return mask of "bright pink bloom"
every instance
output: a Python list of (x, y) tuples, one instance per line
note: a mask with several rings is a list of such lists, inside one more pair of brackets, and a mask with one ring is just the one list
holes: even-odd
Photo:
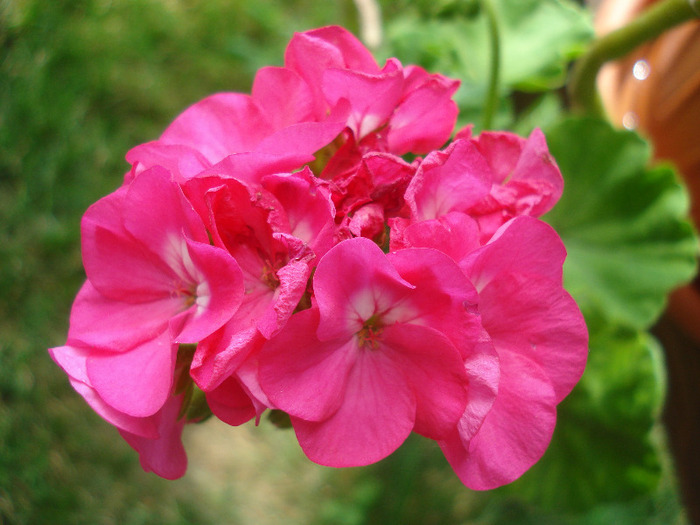
[(587, 356), (587, 329), (578, 307), (562, 286), (562, 266), (566, 254), (562, 242), (550, 226), (532, 217), (518, 217), (503, 225), (485, 246), (478, 247), (476, 222), (468, 216), (454, 212), (439, 219), (412, 224), (401, 233), (400, 246), (422, 246), (440, 249), (454, 258), (479, 292), (479, 310), (482, 322), (498, 354), (500, 369), (500, 378), (496, 400), (477, 433), (464, 419), (450, 438), (439, 440), (445, 455), (463, 482), (473, 489), (490, 489), (510, 482), (519, 477), (539, 459), (549, 444), (556, 420), (556, 406), (571, 390), (582, 374)]
[(209, 392), (233, 373), (236, 369), (262, 342), (261, 337), (270, 338), (284, 326), (306, 291), (307, 285), (316, 256), (314, 249), (321, 254), (328, 250), (334, 241), (333, 208), (328, 195), (321, 186), (315, 185), (308, 170), (298, 174), (272, 177), (266, 180), (267, 187), (279, 193), (288, 206), (289, 214), (285, 213), (285, 207), (271, 192), (260, 186), (253, 186), (229, 177), (210, 177), (193, 179), (187, 183), (186, 190), (202, 216), (207, 217), (207, 224), (215, 245), (224, 249), (238, 261), (243, 273), (245, 292), (240, 308), (220, 331), (201, 341), (193, 361), (192, 374), (200, 388)]
[(95, 203), (86, 213), (82, 223), (84, 263), (88, 279), (74, 302), (67, 344), (90, 349), (86, 364), (90, 384), (104, 401), (117, 410), (138, 417), (146, 417), (160, 410), (171, 393), (177, 343), (195, 343), (219, 329), (237, 310), (243, 295), (243, 277), (237, 262), (225, 251), (209, 245), (204, 225), (177, 185), (163, 169), (154, 168), (141, 174), (129, 185)]
[[(312, 461), (331, 466), (365, 465), (381, 459), (397, 448), (412, 430), (436, 439), (449, 433), (464, 412), (469, 398), (464, 354), (476, 354), (481, 330), (478, 320), (463, 307), (476, 299), (475, 291), (450, 259), (433, 250), (411, 250), (388, 257), (368, 239), (358, 238), (342, 242), (327, 253), (318, 265), (314, 278), (314, 292), (318, 306), (295, 314), (281, 332), (264, 345), (260, 353), (260, 381), (271, 402), (290, 414), (301, 446)], [(438, 275), (447, 275), (454, 279), (442, 283)]]
[(563, 189), (563, 178), (554, 160), (549, 153), (544, 136), (540, 130), (535, 129), (527, 140), (507, 132), (484, 132), (477, 138), (470, 138), (470, 128), (466, 128), (450, 146), (443, 151), (433, 152), (424, 159), (406, 192), (406, 199), (411, 211), (411, 221), (435, 219), (455, 211), (467, 214), (478, 221), (481, 232), (481, 242), (485, 243), (502, 224), (515, 217), (523, 215), (538, 217), (550, 210), (560, 197)]
[(340, 101), (348, 101), (350, 109), (346, 125), (352, 130), (354, 142), (359, 143), (372, 132), (381, 137), (382, 146), (374, 149), (401, 155), (409, 152), (424, 153), (441, 146), (448, 140), (456, 121), (457, 107), (451, 98), (460, 82), (438, 75), (431, 75), (415, 65), (404, 69), (397, 59), (389, 59), (383, 68), (379, 67), (369, 51), (350, 33), (341, 27), (332, 26), (295, 34), (288, 46), (285, 55), (285, 67), (298, 73), (314, 93), (316, 117), (321, 118), (331, 108), (336, 107)]
[[(491, 168), (492, 184), (488, 197), (470, 209), (469, 213), (479, 221), (484, 241), (488, 239), (500, 226), (510, 219), (522, 215), (540, 217), (552, 208), (563, 194), (563, 178), (555, 161), (549, 152), (544, 134), (538, 129), (534, 129), (527, 140), (509, 132), (483, 132), (477, 137), (471, 139), (487, 161)], [(459, 133), (458, 137), (470, 135), (470, 130)]]

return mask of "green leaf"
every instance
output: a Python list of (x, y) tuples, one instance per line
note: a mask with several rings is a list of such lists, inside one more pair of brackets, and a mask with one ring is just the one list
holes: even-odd
[[(505, 97), (511, 89), (544, 91), (558, 87), (564, 83), (567, 61), (580, 54), (593, 35), (589, 13), (568, 0), (496, 0), (502, 41), (501, 46), (501, 113), (497, 119), (496, 127), (508, 127), (511, 121)], [(448, 18), (432, 18), (417, 10), (406, 9), (387, 24), (387, 55), (397, 56), (405, 63), (417, 63), (431, 71), (435, 71), (460, 79), (463, 83), (455, 98), (465, 119), (478, 122), (488, 82), (491, 61), (488, 29), (484, 15), (474, 16), (464, 8), (462, 15)]]
[(662, 472), (654, 432), (665, 389), (663, 364), (659, 344), (649, 335), (618, 327), (593, 334), (588, 364), (582, 379), (571, 394), (559, 405), (557, 426), (550, 446), (542, 460), (520, 479), (505, 489), (545, 508), (559, 512), (586, 510), (603, 503), (626, 501), (652, 492), (657, 486)]
[(666, 295), (675, 287), (691, 279), (696, 269), (697, 243), (692, 227), (686, 218), (688, 206), (686, 193), (670, 167), (647, 168), (651, 148), (633, 132), (615, 130), (606, 122), (593, 119), (571, 119), (561, 123), (546, 133), (550, 149), (561, 169), (565, 180), (564, 196), (546, 218), (561, 235), (568, 252), (564, 270), (566, 288), (574, 296), (589, 323), (614, 321), (641, 330), (646, 329), (658, 316), (664, 307)]

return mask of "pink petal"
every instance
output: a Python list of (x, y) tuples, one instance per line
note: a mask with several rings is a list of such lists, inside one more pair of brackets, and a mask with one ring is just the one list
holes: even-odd
[(211, 165), (203, 155), (193, 148), (183, 145), (169, 145), (155, 140), (132, 148), (126, 155), (126, 160), (136, 168), (136, 173), (126, 182), (131, 182), (137, 174), (155, 166), (162, 166), (174, 175), (177, 182), (183, 182), (199, 173)]
[(295, 34), (285, 50), (285, 66), (299, 74), (313, 91), (317, 102), (315, 111), (317, 118), (323, 118), (326, 108), (321, 89), (323, 74), (328, 68), (349, 69), (367, 73), (378, 73), (380, 69), (372, 55), (360, 42), (357, 38), (343, 28), (336, 26), (332, 26)]
[(328, 340), (343, 336), (348, 337), (361, 329), (363, 323), (375, 314), (382, 314), (390, 309), (410, 292), (413, 287), (402, 278), (378, 246), (368, 239), (357, 238), (344, 241), (332, 248), (319, 262), (313, 280), (314, 294), (319, 307), (321, 319), (317, 336), (322, 340)]
[(560, 283), (562, 279), (562, 269), (566, 253), (564, 245), (556, 232), (547, 224), (534, 218), (524, 216), (513, 219), (501, 227), (484, 247), (474, 251), (466, 258), (458, 261), (479, 291), (483, 289), (491, 280), (502, 274), (517, 273), (544, 277)]
[[(359, 351), (342, 389), (342, 403), (336, 412), (329, 418), (319, 422), (313, 422), (293, 417), (292, 422), (301, 447), (309, 458), (318, 464), (336, 467), (343, 467), (367, 465), (383, 459), (397, 449), (410, 433), (414, 425), (416, 408), (415, 394), (406, 382), (404, 375), (393, 360), (382, 350), (377, 351)], [(307, 396), (312, 397), (313, 392), (307, 392)]]
[(271, 133), (273, 129), (260, 109), (250, 96), (237, 93), (219, 93), (208, 97), (194, 104), (181, 113), (158, 139), (165, 144), (184, 145), (199, 151), (209, 162), (213, 164), (234, 153), (252, 151), (263, 138)]
[(112, 299), (135, 303), (159, 300), (170, 296), (173, 281), (175, 274), (162, 259), (146, 248), (130, 234), (125, 229), (122, 222), (124, 204), (126, 195), (126, 187), (101, 199), (88, 208), (81, 223), (83, 264), (87, 275), (92, 285), (104, 295)]
[(389, 150), (399, 155), (409, 152), (424, 154), (440, 147), (449, 139), (457, 119), (458, 108), (451, 98), (459, 86), (459, 82), (439, 75), (429, 75), (416, 66), (408, 66), (403, 74), (407, 77), (404, 87), (404, 97), (391, 119), (388, 136)]
[(423, 160), (407, 189), (405, 198), (414, 220), (434, 219), (453, 211), (466, 211), (489, 193), (492, 176), (488, 164), (476, 147), (469, 140), (454, 141), (446, 150), (431, 153)]
[(588, 353), (588, 336), (585, 322), (576, 304), (567, 292), (556, 282), (546, 279), (529, 276), (502, 275), (482, 290), (480, 307), (484, 325), (500, 355), (503, 349), (526, 356), (538, 365), (549, 379), (554, 390), (556, 403), (561, 401), (579, 380), (584, 370)]
[(525, 144), (525, 139), (513, 133), (502, 131), (497, 132), (489, 131), (484, 131), (477, 138), (472, 139), (491, 166), (494, 177), (493, 182), (497, 184), (505, 184), (510, 179), (517, 164)]
[(242, 325), (235, 317), (231, 322), (227, 323), (221, 330), (204, 339), (199, 343), (191, 365), (191, 375), (198, 387), (206, 392), (212, 391), (234, 372), (255, 349), (262, 345), (265, 340), (255, 327)]
[(305, 167), (302, 171), (287, 175), (271, 175), (265, 178), (263, 186), (277, 198), (284, 208), (289, 221), (290, 233), (295, 237), (307, 243), (318, 258), (325, 254), (334, 243), (335, 227), (335, 210), (327, 186), (319, 179), (314, 176), (309, 169)]
[(383, 321), (417, 324), (435, 329), (446, 335), (465, 357), (473, 353), (480, 339), (482, 327), (477, 310), (479, 299), (477, 292), (469, 280), (452, 259), (438, 250), (427, 248), (415, 248), (390, 253), (387, 257), (398, 271), (402, 278), (414, 286), (413, 292), (400, 303), (395, 304)]
[[(259, 142), (255, 149), (256, 152), (289, 156), (295, 155), (303, 159), (295, 168), (299, 168), (305, 163), (312, 161), (314, 153), (331, 143), (345, 128), (345, 121), (336, 120), (335, 115), (331, 115), (325, 122), (304, 122), (291, 125), (269, 135)], [(338, 113), (345, 115), (347, 106), (340, 103)]]
[(314, 120), (312, 92), (307, 84), (297, 73), (290, 69), (278, 67), (263, 67), (257, 71), (252, 88), (252, 98), (265, 113), (274, 130), (278, 130), (296, 123)]
[(414, 222), (404, 219), (397, 219), (390, 222), (391, 230), (391, 250), (397, 250), (413, 247), (435, 248), (450, 256), (454, 261), (459, 262), (463, 260), (476, 249), (480, 247), (479, 226), (477, 222), (468, 215), (460, 212), (451, 212), (437, 219)]
[[(244, 183), (259, 184), (264, 176), (272, 174), (293, 171), (313, 159), (312, 155), (298, 150), (283, 153), (279, 151), (269, 153), (256, 151), (239, 153), (227, 156), (215, 165), (198, 174), (198, 178), (216, 177), (223, 178), (233, 178)], [(184, 190), (188, 198), (192, 199), (192, 195), (188, 190), (189, 185), (185, 185)]]
[(226, 423), (233, 426), (238, 426), (252, 419), (256, 414), (255, 408), (245, 389), (241, 385), (237, 379), (230, 377), (224, 381), (216, 388), (206, 394), (207, 404), (217, 418)]
[(403, 85), (403, 77), (400, 64), (391, 58), (380, 74), (368, 74), (356, 71), (337, 69), (327, 69), (323, 76), (323, 92), (330, 105), (335, 105), (342, 99), (349, 100), (351, 108), (350, 116), (347, 124), (353, 131), (357, 140), (359, 140), (385, 123), (394, 111), (400, 99)]
[(440, 445), (448, 461), (462, 482), (468, 487), (475, 490), (489, 490), (514, 481), (540, 459), (550, 442), (556, 419), (556, 404), (555, 397), (547, 377), (535, 363), (521, 355), (504, 352), (500, 354), (501, 374), (498, 395), (495, 402), (476, 435), (470, 439), (462, 439), (457, 430), (450, 438), (440, 441)]
[(171, 332), (175, 341), (179, 343), (196, 343), (218, 330), (233, 316), (240, 305), (244, 295), (243, 273), (234, 258), (226, 251), (208, 244), (198, 243), (187, 240), (187, 250), (196, 271), (193, 280), (197, 285), (193, 299), (195, 303), (171, 322)]
[(171, 256), (172, 245), (184, 237), (201, 242), (208, 243), (208, 239), (202, 220), (186, 198), (179, 186), (172, 178), (169, 172), (158, 166), (139, 174), (129, 187), (122, 212), (124, 227), (131, 235), (168, 263)]
[(182, 310), (182, 304), (180, 300), (168, 297), (160, 300), (132, 304), (110, 299), (97, 292), (90, 282), (86, 281), (77, 296), (72, 306), (68, 339), (69, 343), (115, 352), (120, 352), (157, 337), (167, 329), (168, 319)]
[[(383, 352), (399, 366), (407, 383), (411, 386), (416, 400), (415, 431), (427, 437), (437, 439), (446, 435), (453, 429), (464, 413), (468, 398), (467, 389), (467, 377), (462, 359), (459, 352), (445, 336), (433, 328), (409, 324), (394, 324), (384, 328), (381, 335), (382, 343), (377, 352)], [(387, 399), (385, 403), (390, 405), (394, 402)]]
[(137, 417), (151, 416), (163, 407), (171, 392), (177, 346), (170, 343), (169, 334), (165, 333), (157, 338), (146, 342), (130, 350), (120, 353), (91, 353), (87, 360), (87, 371), (90, 383), (104, 401), (118, 411)]
[(156, 439), (149, 439), (120, 430), (120, 434), (139, 454), (141, 466), (147, 472), (153, 472), (163, 478), (174, 480), (183, 476), (187, 468), (187, 457), (181, 439), (182, 432), (185, 422), (184, 418), (178, 419), (182, 398), (171, 396), (163, 407), (153, 418), (157, 424), (160, 437)]
[(154, 439), (158, 437), (158, 430), (152, 418), (141, 418), (128, 415), (115, 409), (104, 401), (90, 384), (87, 373), (87, 360), (91, 351), (77, 347), (64, 346), (50, 349), (49, 353), (54, 361), (68, 374), (71, 385), (85, 400), (94, 411), (108, 422), (120, 429), (145, 438)]
[(321, 342), (316, 339), (315, 334), (319, 318), (318, 310), (313, 308), (299, 312), (292, 317), (281, 332), (262, 346), (259, 356), (259, 375), (261, 387), (273, 405), (294, 416), (313, 421), (323, 420), (331, 416), (340, 406), (350, 385), (346, 385), (348, 375), (357, 355), (358, 350), (353, 338), (337, 339)]

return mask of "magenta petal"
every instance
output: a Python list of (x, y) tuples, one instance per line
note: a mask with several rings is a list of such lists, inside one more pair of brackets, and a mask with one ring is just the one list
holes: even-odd
[(166, 298), (154, 301), (132, 304), (110, 299), (97, 292), (90, 282), (86, 281), (74, 301), (71, 312), (68, 340), (71, 344), (77, 343), (89, 347), (118, 352), (131, 348), (145, 341), (153, 339), (165, 331), (170, 317), (177, 314), (181, 308), (181, 303), (178, 299)]
[(71, 385), (85, 400), (94, 411), (108, 422), (120, 429), (145, 438), (154, 439), (158, 437), (158, 429), (151, 418), (142, 418), (130, 416), (115, 409), (104, 401), (90, 384), (87, 373), (87, 358), (90, 354), (89, 350), (68, 346), (49, 349), (49, 353), (54, 361), (68, 374)]
[(210, 166), (209, 162), (203, 155), (193, 148), (182, 145), (169, 145), (155, 140), (132, 148), (126, 155), (126, 160), (135, 167), (138, 173), (155, 166), (162, 166), (175, 175), (177, 182), (181, 182), (194, 176)]
[(575, 302), (559, 283), (547, 279), (524, 276), (503, 275), (491, 282), (481, 293), (481, 307), (483, 322), (499, 354), (504, 349), (526, 356), (538, 364), (547, 375), (553, 387), (558, 403), (568, 394), (583, 374), (588, 354), (588, 337), (585, 322)]
[[(459, 82), (437, 75), (426, 76), (422, 82), (406, 95), (391, 118), (389, 132), (387, 137), (390, 151), (400, 155), (410, 152), (424, 154), (442, 146), (450, 137), (457, 119), (458, 109), (456, 104), (451, 98), (459, 86)], [(412, 77), (420, 76), (415, 65), (405, 83), (416, 81)]]
[(351, 112), (347, 124), (353, 131), (358, 142), (371, 131), (376, 129), (386, 122), (397, 106), (401, 96), (403, 84), (403, 77), (400, 64), (396, 61), (390, 59), (380, 74), (372, 75), (355, 71), (336, 69), (328, 69), (323, 75), (323, 91), (326, 98), (331, 105), (335, 105), (342, 99), (349, 100), (351, 108)]
[(305, 163), (313, 160), (313, 154), (333, 141), (345, 127), (345, 123), (341, 121), (330, 120), (322, 122), (304, 122), (291, 125), (267, 136), (256, 146), (255, 152), (289, 156), (294, 155), (302, 159), (295, 168), (301, 167)]
[[(271, 174), (293, 171), (312, 159), (311, 154), (297, 151), (291, 152), (279, 152), (267, 153), (255, 151), (238, 153), (227, 156), (213, 166), (198, 174), (198, 178), (212, 177), (227, 178), (234, 178), (245, 183), (259, 184), (264, 176)], [(189, 199), (193, 199), (192, 188), (202, 188), (202, 186), (196, 186), (196, 182), (190, 182), (183, 187)], [(201, 195), (197, 198), (202, 199)]]
[(174, 340), (179, 343), (197, 343), (220, 328), (233, 316), (240, 305), (244, 294), (243, 273), (234, 258), (226, 251), (208, 244), (197, 243), (188, 240), (187, 249), (199, 278), (195, 281), (197, 286), (193, 296), (194, 304), (179, 316), (171, 321), (171, 330)]
[(482, 329), (480, 319), (476, 312), (479, 297), (474, 287), (454, 261), (442, 252), (429, 248), (413, 248), (392, 253), (386, 256), (399, 272), (402, 278), (415, 287), (410, 296), (392, 308), (385, 321), (418, 324), (436, 329), (446, 335), (465, 357), (472, 354), (479, 340)]
[(307, 287), (307, 282), (311, 272), (309, 265), (306, 261), (298, 261), (292, 260), (276, 272), (280, 283), (275, 292), (274, 300), (270, 302), (262, 316), (257, 321), (258, 330), (267, 338), (272, 337), (288, 320), (298, 305)]
[(407, 324), (395, 324), (384, 328), (382, 334), (382, 345), (379, 351), (383, 352), (399, 366), (407, 382), (412, 388), (416, 400), (415, 431), (427, 437), (438, 439), (445, 436), (453, 429), (464, 413), (467, 401), (467, 377), (460, 353), (444, 335), (430, 327)]
[(314, 120), (314, 107), (311, 90), (304, 80), (295, 72), (287, 68), (275, 67), (263, 67), (257, 71), (252, 88), (252, 95), (253, 99), (263, 111), (271, 124), (273, 129), (278, 130), (296, 123)]
[(138, 175), (129, 187), (122, 212), (125, 230), (168, 263), (171, 256), (180, 255), (172, 252), (172, 245), (184, 237), (206, 243), (208, 239), (203, 222), (183, 193), (179, 186), (172, 178), (169, 172), (158, 166)]
[(171, 396), (163, 407), (153, 418), (158, 426), (159, 438), (155, 439), (149, 439), (131, 434), (125, 431), (119, 431), (122, 436), (139, 454), (141, 466), (147, 472), (152, 472), (166, 479), (174, 480), (183, 476), (187, 468), (187, 457), (181, 439), (182, 432), (185, 422), (184, 418), (178, 419), (182, 398)]
[(265, 339), (254, 326), (246, 326), (245, 322), (236, 317), (221, 329), (203, 340), (198, 345), (192, 362), (190, 374), (199, 387), (206, 392), (211, 391), (217, 387), (238, 368), (251, 353), (262, 345)]
[(91, 353), (87, 360), (87, 371), (90, 382), (102, 399), (116, 410), (138, 417), (151, 416), (163, 407), (170, 394), (172, 384), (177, 346), (171, 344), (167, 332), (153, 340), (148, 341), (130, 350), (120, 353)]
[(412, 223), (404, 219), (397, 219), (391, 222), (391, 249), (396, 250), (413, 247), (421, 247), (437, 249), (450, 256), (454, 261), (459, 262), (463, 260), (476, 249), (482, 246), (479, 240), (479, 224), (467, 214), (459, 212), (451, 212), (437, 219), (426, 220)]
[(547, 377), (535, 363), (520, 355), (504, 352), (500, 355), (501, 363), (501, 375), (498, 396), (477, 434), (469, 441), (462, 439), (457, 431), (450, 438), (440, 441), (440, 446), (453, 469), (465, 485), (476, 490), (488, 490), (514, 481), (540, 459), (550, 442), (556, 419), (556, 404), (555, 397)]
[(224, 381), (216, 388), (206, 394), (207, 404), (217, 418), (226, 423), (233, 426), (238, 426), (252, 419), (256, 414), (255, 408), (249, 396), (236, 378), (230, 377)]
[(272, 175), (264, 178), (263, 186), (275, 196), (283, 206), (289, 221), (291, 235), (307, 243), (318, 258), (325, 254), (334, 243), (335, 227), (335, 209), (328, 189), (325, 182), (315, 177), (307, 167), (302, 171), (290, 174)]
[(380, 350), (376, 351), (360, 351), (344, 385), (342, 404), (331, 417), (319, 422), (312, 422), (293, 417), (292, 422), (301, 447), (310, 460), (322, 465), (337, 467), (362, 466), (381, 460), (397, 449), (409, 435), (414, 425), (416, 406), (415, 394), (406, 382), (404, 375), (393, 360)]
[(355, 238), (341, 242), (330, 250), (318, 264), (313, 280), (315, 296), (320, 310), (321, 320), (318, 331), (319, 339), (326, 340), (351, 335), (360, 330), (364, 322), (374, 315), (383, 313), (390, 309), (412, 290), (413, 286), (401, 278), (399, 274), (379, 247), (369, 239)]
[(551, 226), (535, 218), (523, 216), (513, 219), (499, 228), (487, 245), (473, 252), (467, 258), (458, 261), (479, 291), (498, 275), (515, 273), (545, 277), (560, 283), (562, 279), (562, 269), (566, 253), (563, 243)]
[(371, 53), (367, 50), (357, 38), (345, 29), (337, 26), (331, 26), (300, 33), (296, 33), (289, 43), (285, 52), (285, 66), (299, 74), (313, 91), (317, 102), (315, 111), (318, 118), (322, 118), (327, 107), (323, 98), (322, 89), (322, 83), (323, 73), (329, 68), (349, 69), (367, 73), (378, 73), (380, 69)]
[(511, 177), (513, 181), (530, 181), (535, 180), (539, 182), (543, 190), (542, 194), (543, 198), (539, 206), (531, 212), (533, 216), (539, 216), (547, 212), (558, 201), (562, 194), (564, 181), (555, 160), (549, 152), (544, 135), (540, 129), (534, 129), (525, 144), (521, 155)]
[(466, 211), (490, 193), (492, 175), (490, 168), (485, 159), (475, 146), (469, 140), (460, 140), (454, 142), (444, 150), (431, 153), (423, 160), (407, 189), (405, 197), (414, 220), (434, 219), (453, 211)]
[(110, 298), (134, 303), (157, 300), (169, 297), (174, 274), (164, 261), (155, 254), (148, 250), (125, 229), (122, 222), (123, 212), (127, 188), (122, 188), (91, 205), (83, 216), (81, 223), (83, 264), (87, 275), (92, 285), (104, 295)]
[(357, 347), (352, 338), (340, 340), (336, 339), (322, 342), (316, 339), (315, 332), (318, 325), (318, 310), (314, 308), (294, 314), (280, 333), (265, 344), (259, 352), (259, 375), (261, 387), (273, 405), (296, 417), (314, 421), (326, 419), (338, 409), (349, 386), (346, 386), (346, 379), (356, 357)]
[(262, 112), (250, 96), (237, 93), (219, 93), (208, 97), (194, 104), (181, 113), (158, 139), (165, 144), (184, 145), (199, 151), (212, 164), (233, 153), (252, 151), (262, 138), (270, 134), (272, 129)]
[(462, 442), (467, 443), (479, 430), (485, 418), (492, 408), (498, 392), (498, 387), (500, 380), (500, 369), (499, 360), (486, 332), (479, 345), (481, 350), (476, 352), (465, 360), (465, 368), (468, 380), (468, 397), (466, 409), (459, 423), (459, 432)]

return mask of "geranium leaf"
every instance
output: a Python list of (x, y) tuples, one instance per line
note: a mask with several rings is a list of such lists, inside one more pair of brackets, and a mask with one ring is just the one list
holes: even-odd
[(545, 219), (561, 234), (568, 252), (564, 270), (566, 288), (575, 297), (590, 325), (597, 317), (643, 330), (655, 320), (664, 307), (666, 295), (675, 287), (692, 277), (696, 268), (697, 244), (693, 230), (687, 219), (687, 195), (670, 166), (649, 168), (650, 148), (636, 133), (614, 130), (607, 122), (591, 119), (571, 119), (562, 122), (546, 134), (551, 152), (559, 164), (565, 180), (563, 197)]
[[(511, 90), (544, 91), (561, 86), (564, 82), (567, 62), (580, 53), (593, 36), (589, 13), (569, 0), (497, 0), (495, 4), (498, 13), (501, 41), (501, 92), (504, 97), (499, 105), (500, 113), (496, 120), (498, 126), (508, 126), (510, 122), (509, 110), (505, 95)], [(460, 78), (462, 85), (455, 98), (460, 108), (460, 123), (480, 121), (480, 113), (487, 87), (491, 63), (489, 30), (484, 16), (467, 16), (473, 13), (463, 12), (461, 17), (431, 18), (429, 13), (406, 9), (387, 24), (388, 55), (401, 57), (403, 62), (420, 64), (429, 70)]]

